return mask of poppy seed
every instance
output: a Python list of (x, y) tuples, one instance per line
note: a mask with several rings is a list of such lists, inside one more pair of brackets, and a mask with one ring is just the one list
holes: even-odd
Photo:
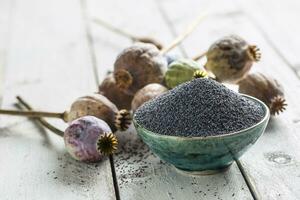
[(145, 103), (136, 111), (135, 116), (136, 122), (145, 128), (153, 132), (164, 135), (182, 136), (186, 137), (201, 136), (210, 136), (230, 133), (247, 128), (259, 122), (264, 117), (265, 113), (261, 105), (229, 89), (223, 85), (213, 80), (205, 78), (200, 78), (184, 83), (165, 93)]

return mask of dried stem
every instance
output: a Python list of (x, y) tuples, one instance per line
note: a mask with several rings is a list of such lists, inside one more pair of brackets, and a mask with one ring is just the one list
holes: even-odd
[[(51, 131), (60, 136), (63, 137), (64, 133), (64, 132), (55, 127), (42, 118), (40, 117), (35, 117), (36, 120), (42, 125)], [(33, 111), (33, 108), (23, 99), (19, 96), (16, 97), (20, 104), (24, 106), (27, 110), (32, 111)]]
[(108, 23), (101, 19), (97, 18), (93, 19), (93, 21), (97, 24), (102, 26), (105, 27), (113, 32), (117, 33), (131, 39), (133, 41), (138, 41), (139, 39), (140, 38), (136, 36), (119, 28), (112, 25)]
[(42, 117), (59, 118), (64, 119), (64, 113), (55, 113), (51, 112), (37, 111), (27, 111), (11, 110), (0, 109), (0, 114), (11, 115), (21, 116), (34, 117)]
[(132, 40), (132, 42), (136, 42), (149, 43), (155, 45), (160, 51), (163, 47), (163, 45), (157, 40), (153, 38), (149, 37), (140, 37), (128, 32), (121, 29), (112, 25), (109, 23), (104, 21), (104, 20), (97, 18), (96, 18), (92, 20), (97, 24), (102, 26), (110, 30), (115, 33), (119, 34)]
[(197, 17), (197, 19), (190, 24), (185, 31), (176, 38), (170, 45), (165, 48), (161, 50), (161, 54), (165, 54), (174, 48), (184, 40), (188, 35), (192, 33), (199, 24), (205, 17), (206, 16), (206, 12), (205, 14), (201, 14), (201, 15)]
[(194, 61), (198, 61), (199, 60), (205, 56), (207, 52), (205, 51), (206, 52), (201, 52), (201, 53), (197, 55), (192, 58)]

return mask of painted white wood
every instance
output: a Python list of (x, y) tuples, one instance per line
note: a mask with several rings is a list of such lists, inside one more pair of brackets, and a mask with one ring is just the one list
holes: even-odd
[(1, 96), (3, 88), (3, 82), (4, 70), (5, 60), (9, 38), (10, 24), (12, 12), (13, 2), (8, 0), (4, 0), (0, 2), (0, 48), (0, 94), (0, 104), (1, 102), (2, 96)]
[(137, 135), (135, 130), (131, 126), (132, 130), (125, 133), (119, 133), (118, 136), (120, 139), (120, 150), (116, 156), (115, 163), (121, 197), (123, 199), (134, 199), (141, 200), (145, 199), (154, 200), (159, 199), (163, 200), (176, 199), (189, 199), (193, 200), (204, 199), (253, 199), (244, 181), (240, 172), (235, 163), (231, 167), (227, 172), (206, 176), (192, 176), (179, 171), (172, 166), (162, 161), (149, 150), (147, 146), (143, 143)]
[[(300, 113), (299, 98), (300, 94), (299, 67), (299, 59), (296, 52), (299, 50), (299, 41), (297, 33), (300, 33), (299, 27), (293, 25), (300, 16), (298, 11), (300, 7), (299, 1), (288, 1), (283, 4), (277, 4), (280, 2), (275, 2), (271, 5), (267, 5), (262, 2), (254, 7), (254, 2), (249, 3), (249, 5), (243, 8), (250, 19), (255, 16), (257, 19), (252, 20), (256, 27), (259, 23), (260, 32), (264, 37), (259, 39), (278, 50), (272, 51), (270, 47), (264, 50), (265, 54), (263, 61), (258, 68), (261, 67), (263, 71), (272, 75), (278, 79), (284, 86), (288, 103), (288, 110), (283, 114), (271, 121), (266, 133), (258, 145), (260, 149), (249, 151), (249, 156), (243, 160), (246, 166), (262, 195), (266, 199), (300, 199), (300, 166), (300, 145), (299, 147), (300, 137), (298, 133), (300, 128)], [(249, 8), (254, 8), (258, 6), (260, 7), (257, 15), (250, 15)], [(267, 11), (262, 17), (263, 10)], [(260, 164), (259, 160), (265, 161)], [(276, 14), (276, 11), (281, 12)], [(281, 15), (281, 20), (278, 16)]]
[[(179, 173), (172, 167), (160, 161), (160, 159), (153, 155), (138, 137), (132, 126), (130, 131), (117, 134), (120, 140), (119, 151), (115, 158), (115, 165), (120, 191), (121, 199), (136, 200), (150, 199), (148, 200), (190, 199), (253, 199), (235, 163), (228, 172), (221, 174), (209, 176), (194, 177)], [(142, 2), (131, 0), (126, 1), (118, 0), (114, 0), (109, 3), (104, 3), (103, 1), (91, 0), (88, 3), (89, 16), (98, 17), (134, 33), (142, 35), (152, 35), (159, 38), (166, 44), (174, 38), (168, 26), (159, 11), (159, 6), (156, 1), (148, 0)], [(100, 77), (104, 75), (106, 70), (112, 70), (112, 66), (116, 56), (124, 47), (130, 45), (130, 41), (107, 30), (101, 28), (94, 24), (91, 24), (95, 46)], [(202, 23), (198, 29), (198, 34), (192, 34), (187, 40), (195, 42), (195, 38), (199, 37), (199, 33), (204, 31)], [(183, 14), (190, 15), (190, 21), (184, 21), (184, 27), (192, 21), (198, 14), (186, 12)], [(179, 3), (178, 6), (183, 6)]]
[(283, 56), (285, 61), (294, 69), (300, 78), (300, 61), (298, 53), (300, 49), (300, 42), (299, 38), (300, 31), (300, 27), (295, 24), (299, 24), (299, 18), (300, 2), (293, 0), (288, 0), (283, 3), (279, 0), (272, 1), (271, 4), (265, 1), (254, 0), (250, 2), (238, 1), (244, 10), (250, 18), (252, 20), (265, 36), (271, 45)]
[[(199, 37), (193, 39), (195, 41), (187, 40), (185, 44), (189, 55), (194, 55), (194, 51), (204, 47), (208, 48), (211, 43), (217, 39), (225, 35), (235, 33), (245, 38), (250, 42), (258, 45), (262, 52), (262, 61), (253, 66), (252, 72), (259, 71), (276, 77), (283, 85), (286, 91), (286, 97), (289, 105), (286, 111), (279, 116), (271, 119), (269, 124), (265, 133), (259, 140), (241, 159), (241, 161), (252, 182), (255, 186), (261, 199), (300, 199), (300, 181), (299, 177), (300, 173), (300, 155), (299, 146), (300, 138), (299, 134), (300, 108), (299, 103), (300, 89), (300, 81), (290, 67), (282, 60), (257, 28), (243, 10), (250, 1), (244, 2), (244, 7), (240, 7), (240, 4), (236, 4), (235, 1), (227, 1), (222, 4), (218, 1), (203, 1), (189, 0), (184, 2), (188, 5), (193, 4), (193, 8), (189, 7), (180, 6), (181, 13), (190, 13), (190, 15), (197, 12), (197, 8), (209, 4), (228, 7), (231, 12), (227, 13), (221, 10), (216, 14), (208, 19), (203, 26), (204, 32), (198, 32)], [(172, 20), (175, 21), (180, 17), (182, 23), (176, 23), (177, 30), (180, 30), (188, 19), (184, 20), (184, 15), (178, 17), (179, 10), (173, 5), (182, 1), (164, 1), (164, 7), (169, 8), (168, 12)], [(268, 16), (268, 9), (264, 7), (264, 14)], [(256, 9), (250, 9), (253, 15), (256, 15)], [(285, 12), (283, 12), (279, 15), (284, 18)], [(272, 27), (268, 26), (267, 29), (269, 32)], [(293, 40), (293, 38), (288, 39)]]
[[(5, 60), (5, 78), (2, 108), (14, 108), (12, 103), (16, 102), (15, 95), (21, 95), (36, 108), (52, 111), (64, 111), (75, 98), (96, 91), (96, 86), (83, 23), (80, 2), (69, 0), (64, 1), (56, 0), (47, 1), (31, 0), (26, 1), (14, 0), (13, 5), (10, 37), (10, 41)], [(29, 200), (40, 199), (101, 199), (114, 200), (115, 196), (109, 160), (96, 164), (86, 164), (75, 161), (66, 152), (62, 138), (36, 125), (33, 121), (20, 117), (0, 116), (0, 156), (1, 160), (0, 171), (0, 199), (10, 200), (19, 199)], [(50, 120), (63, 130), (67, 126), (58, 120)], [(0, 2), (0, 11), (7, 10), (2, 5), (5, 0)], [(5, 13), (0, 12), (1, 19)]]
[[(11, 38), (8, 54), (3, 53), (7, 46), (0, 43), (0, 63), (6, 67), (3, 106), (11, 108), (15, 94), (20, 94), (38, 108), (45, 108), (55, 111), (63, 111), (76, 97), (96, 90), (86, 38), (81, 19), (80, 3), (71, 1), (52, 1), (47, 3), (33, 0), (23, 2), (18, 0), (14, 4)], [(263, 53), (262, 61), (253, 67), (253, 71), (260, 71), (275, 76), (284, 84), (289, 105), (288, 110), (277, 118), (272, 119), (264, 135), (253, 148), (242, 157), (242, 162), (262, 199), (299, 199), (299, 159), (299, 118), (300, 110), (298, 102), (300, 83), (295, 74), (275, 52), (251, 20), (243, 12), (250, 13), (252, 4), (248, 7), (248, 3), (236, 4), (232, 0), (222, 4), (218, 1), (170, 1), (164, 0), (161, 5), (179, 33), (199, 11), (208, 7), (215, 12), (221, 12), (210, 17), (200, 25), (198, 31), (184, 42), (185, 49), (191, 57), (205, 49), (216, 39), (226, 34), (236, 33), (259, 45)], [(67, 199), (114, 199), (114, 194), (109, 163), (104, 161), (97, 166), (78, 163), (69, 157), (64, 148), (62, 140), (49, 132), (45, 132), (34, 124), (23, 118), (1, 116), (0, 157), (3, 161), (0, 166), (0, 183), (0, 199), (50, 199), (54, 198)], [(252, 199), (238, 170), (235, 165), (226, 173), (213, 176), (191, 177), (180, 174), (151, 154), (136, 136), (134, 130), (122, 133), (121, 148), (115, 160), (122, 199), (200, 199)], [(89, 15), (98, 16), (137, 33), (158, 35), (165, 41), (171, 41), (172, 37), (168, 27), (163, 21), (154, 1), (143, 1), (142, 6), (136, 1), (115, 1), (107, 3), (88, 0)], [(264, 19), (262, 25), (271, 38), (293, 66), (297, 66), (297, 42), (294, 33), (298, 33), (295, 27), (281, 24), (279, 17), (274, 20), (273, 15), (263, 11), (267, 9), (264, 3), (258, 13), (259, 19)], [(95, 45), (100, 79), (104, 76), (107, 69), (111, 66), (118, 52), (131, 43), (127, 39), (91, 24)], [(7, 11), (10, 6), (11, 1), (0, 1), (0, 31), (7, 22)], [(287, 38), (280, 38), (279, 30), (274, 37), (273, 31), (282, 27), (291, 28)], [(297, 5), (293, 5), (291, 13), (283, 12), (279, 15), (293, 22)], [(64, 128), (64, 124), (53, 120), (59, 127)], [(0, 32), (0, 41), (6, 41)], [(283, 7), (284, 11), (290, 7)], [(289, 51), (289, 45), (293, 50)]]

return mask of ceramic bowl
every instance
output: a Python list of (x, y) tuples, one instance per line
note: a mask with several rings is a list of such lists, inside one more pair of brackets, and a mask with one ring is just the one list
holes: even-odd
[(154, 153), (163, 160), (173, 165), (178, 169), (195, 174), (211, 174), (226, 170), (233, 162), (245, 153), (247, 149), (252, 146), (263, 133), (267, 125), (270, 116), (268, 107), (261, 101), (253, 97), (246, 95), (242, 95), (245, 97), (260, 104), (264, 110), (265, 115), (257, 124), (239, 131), (221, 135), (202, 137), (186, 137), (162, 135), (158, 134), (146, 129), (137, 123), (133, 118), (133, 122), (138, 134)]

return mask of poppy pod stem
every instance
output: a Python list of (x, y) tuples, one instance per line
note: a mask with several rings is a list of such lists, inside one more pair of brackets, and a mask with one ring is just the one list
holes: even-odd
[(106, 22), (103, 20), (99, 18), (94, 18), (93, 21), (94, 22), (99, 25), (104, 27), (110, 30), (115, 33), (119, 34), (131, 39), (133, 41), (138, 41), (138, 37), (130, 33), (119, 28), (114, 26), (107, 22)]
[[(118, 142), (116, 136), (112, 133), (105, 133), (104, 135), (100, 135), (100, 136), (97, 142), (97, 150), (105, 155), (110, 155), (116, 151), (117, 149)], [(44, 126), (58, 135), (62, 137), (64, 136), (64, 132), (55, 127), (42, 118), (39, 117), (35, 119)], [(26, 109), (34, 111), (33, 110), (33, 109), (22, 97), (18, 96), (16, 97), (19, 102), (19, 104), (23, 105)]]
[[(35, 119), (42, 125), (51, 131), (60, 136), (63, 137), (64, 133), (64, 132), (57, 128), (52, 125), (45, 120), (45, 119), (39, 117)], [(34, 111), (30, 104), (25, 101), (22, 97), (18, 96), (16, 97), (19, 102), (18, 106), (20, 104), (24, 106), (27, 110)]]
[(114, 26), (109, 23), (104, 21), (104, 20), (97, 18), (96, 18), (92, 20), (97, 24), (106, 28), (112, 31), (113, 32), (128, 38), (132, 40), (133, 42), (137, 42), (150, 43), (155, 45), (159, 50), (162, 49), (163, 45), (155, 39), (150, 37), (140, 37), (126, 31)]
[(0, 114), (11, 115), (21, 116), (34, 117), (41, 117), (58, 118), (63, 119), (66, 123), (67, 119), (67, 112), (59, 113), (52, 112), (38, 111), (34, 111), (30, 110), (26, 111), (14, 110), (0, 109)]
[(161, 50), (161, 54), (165, 54), (174, 48), (182, 42), (188, 36), (193, 32), (202, 20), (206, 17), (206, 13), (199, 15), (196, 19), (196, 20), (191, 23), (183, 33), (178, 36), (175, 40), (172, 41), (170, 45), (166, 47)]

